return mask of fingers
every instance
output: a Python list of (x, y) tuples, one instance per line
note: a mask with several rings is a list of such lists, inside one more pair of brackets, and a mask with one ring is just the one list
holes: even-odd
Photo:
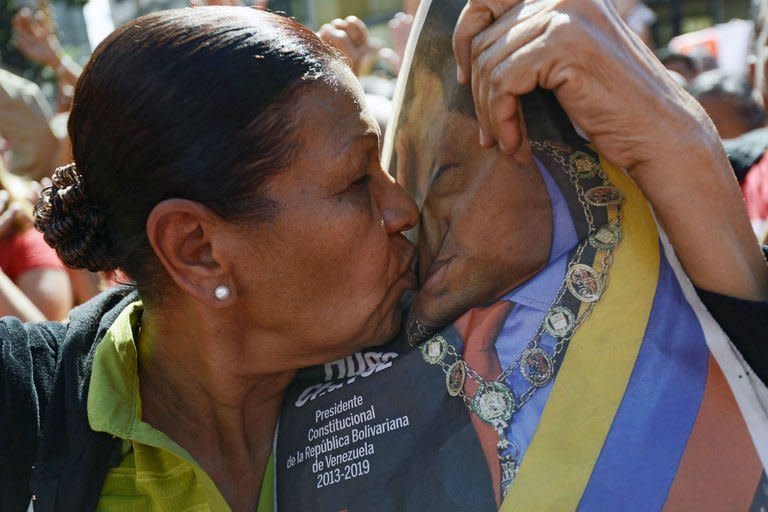
[(348, 16), (343, 21), (345, 25), (345, 29), (350, 39), (354, 45), (360, 47), (368, 44), (368, 31), (367, 27), (362, 20), (355, 16)]
[(368, 30), (364, 22), (355, 16), (349, 16), (344, 19), (334, 19), (329, 23), (323, 25), (317, 33), (318, 37), (324, 42), (333, 46), (342, 52), (355, 74), (359, 73), (362, 59), (369, 49), (368, 42)]
[(48, 36), (47, 23), (48, 17), (41, 11), (34, 13), (28, 8), (23, 8), (15, 15), (12, 22), (14, 30), (23, 36), (33, 39), (40, 39)]
[(323, 24), (317, 33), (318, 37), (324, 42), (334, 47), (342, 53), (347, 60), (349, 65), (354, 69), (354, 46), (347, 34), (344, 30), (338, 28), (332, 24)]
[(344, 19), (337, 18), (333, 20), (328, 24), (323, 25), (332, 27), (337, 31), (334, 36), (341, 38), (348, 39), (350, 47), (362, 47), (368, 45), (368, 30), (364, 22), (355, 16), (349, 16)]
[(34, 62), (56, 68), (60, 63), (60, 49), (58, 40), (52, 31), (48, 16), (42, 11), (33, 14), (29, 8), (24, 8), (13, 17), (13, 43), (26, 58)]
[(471, 66), (471, 44), (474, 37), (494, 22), (494, 18), (493, 13), (489, 7), (476, 1), (469, 0), (467, 4), (463, 9), (458, 19), (453, 38), (453, 48), (457, 64), (457, 79), (460, 84), (465, 85), (469, 79)]
[(13, 29), (21, 31), (31, 31), (31, 27), (34, 22), (34, 17), (32, 11), (28, 7), (24, 7), (13, 17), (12, 21)]
[(35, 34), (35, 29), (33, 25), (35, 23), (33, 15), (29, 8), (23, 8), (14, 16), (12, 21), (13, 29), (13, 41), (16, 46), (27, 46), (36, 39)]
[(521, 126), (523, 119), (520, 110), (518, 96), (534, 90), (538, 84), (542, 62), (531, 54), (538, 55), (544, 43), (544, 38), (552, 18), (548, 12), (538, 16), (527, 16), (518, 9), (513, 9), (493, 26), (474, 39), (472, 46), (471, 82), (480, 132), (480, 144), (485, 147), (492, 147), (497, 140), (503, 152), (512, 153), (517, 150), (521, 141)]
[(473, 38), (485, 29), (511, 9), (522, 4), (524, 0), (468, 0), (467, 4), (461, 12), (454, 32), (453, 47), (457, 63), (457, 79), (463, 85), (468, 82), (471, 71), (471, 46)]
[(498, 142), (500, 150), (507, 154), (512, 154), (516, 153), (522, 143), (524, 122), (518, 97), (511, 94), (503, 94), (491, 93), (489, 100), (489, 104), (490, 112), (494, 113), (490, 116), (491, 128), (491, 133)]
[(191, 7), (210, 6), (241, 6), (244, 4), (239, 0), (189, 0), (189, 4)]
[(394, 50), (397, 52), (398, 56), (402, 59), (404, 55), (407, 42), (414, 19), (412, 15), (398, 12), (388, 23), (394, 46)]

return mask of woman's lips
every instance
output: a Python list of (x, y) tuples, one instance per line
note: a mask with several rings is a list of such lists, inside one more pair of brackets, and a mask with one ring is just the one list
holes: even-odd
[(415, 289), (418, 285), (414, 269), (415, 257), (415, 249), (410, 249), (409, 254), (404, 263), (401, 267), (401, 279), (405, 281), (408, 289)]
[(402, 275), (402, 279), (406, 282), (407, 289), (413, 290), (417, 288), (417, 282), (414, 270), (409, 269)]
[(422, 286), (422, 290), (431, 293), (438, 293), (444, 286), (445, 277), (447, 273), (448, 267), (454, 258), (452, 256), (435, 261), (431, 266), (427, 274), (427, 276)]

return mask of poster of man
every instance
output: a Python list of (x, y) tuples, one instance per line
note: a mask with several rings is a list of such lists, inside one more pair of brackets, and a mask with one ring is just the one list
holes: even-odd
[(538, 90), (522, 98), (526, 134), (521, 148), (513, 155), (479, 145), (472, 89), (458, 84), (451, 40), (464, 0), (422, 1), (395, 100), (398, 106), (383, 147), (383, 165), (410, 191), (422, 210), (417, 234), (420, 289), (412, 302), (403, 334), (390, 344), (304, 371), (287, 393), (276, 443), (276, 487), (279, 510), (476, 511), (513, 510), (749, 510), (768, 505), (765, 470), (768, 459), (768, 417), (759, 400), (760, 385), (751, 379), (720, 330), (698, 300), (639, 189), (625, 173), (604, 160), (578, 132), (551, 93)]

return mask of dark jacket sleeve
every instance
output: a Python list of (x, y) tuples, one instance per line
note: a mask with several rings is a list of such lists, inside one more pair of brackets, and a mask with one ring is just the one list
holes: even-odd
[(26, 510), (30, 497), (29, 484), (31, 469), (37, 451), (41, 421), (54, 378), (59, 342), (63, 337), (66, 326), (56, 323), (24, 324), (15, 318), (5, 317), (0, 322), (0, 510), (12, 512)]
[(755, 302), (738, 299), (698, 289), (698, 294), (702, 301), (756, 374), (764, 383), (768, 384), (768, 302)]
[[(756, 302), (738, 299), (702, 290), (697, 288), (697, 292), (702, 301), (749, 365), (762, 382), (768, 384), (768, 302)], [(768, 245), (763, 246), (763, 252), (768, 264)]]

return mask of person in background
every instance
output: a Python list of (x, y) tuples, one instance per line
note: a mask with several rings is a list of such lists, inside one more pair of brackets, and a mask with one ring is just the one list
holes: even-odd
[(420, 0), (403, 0), (402, 11), (397, 12), (387, 24), (390, 31), (390, 36), (392, 40), (392, 48), (370, 44), (368, 28), (362, 20), (355, 16), (348, 16), (344, 19), (338, 18), (322, 25), (318, 32), (321, 39), (340, 50), (351, 63), (353, 69), (360, 78), (373, 73), (384, 73), (395, 79), (398, 75), (413, 22), (413, 18), (418, 8)]
[[(207, 6), (243, 6), (244, 2), (241, 0), (190, 0), (188, 4), (192, 7)], [(255, 0), (252, 4), (253, 7), (263, 10), (268, 8), (269, 0)]]
[[(0, 231), (0, 269), (4, 278), (11, 281), (38, 310), (30, 312), (27, 307), (23, 316), (31, 320), (38, 319), (38, 312), (44, 318), (52, 320), (65, 320), (73, 304), (73, 293), (67, 270), (52, 248), (45, 243), (42, 234), (33, 229), (31, 215), (32, 206), (27, 198), (31, 194), (29, 186), (20, 179), (12, 176), (0, 164), (0, 191), (3, 195), (0, 211), (4, 211), (6, 216)], [(14, 301), (8, 298), (8, 293), (16, 294), (12, 291), (4, 294), (4, 299), (0, 301), (0, 316), (18, 314), (18, 307), (10, 307)]]
[[(733, 139), (725, 140), (723, 144), (728, 155), (734, 171), (741, 185), (749, 217), (758, 240), (763, 241), (768, 240), (768, 157), (768, 129), (758, 128)], [(755, 74), (755, 94), (762, 99), (764, 109), (768, 100), (768, 82), (767, 78), (768, 66), (768, 0), (757, 0), (755, 12)]]
[(645, 4), (642, 0), (612, 0), (619, 14), (627, 24), (640, 38), (650, 49), (654, 47), (651, 31), (651, 26), (656, 22), (656, 14), (649, 8)]
[(388, 24), (393, 44), (393, 49), (399, 57), (401, 62), (404, 57), (406, 44), (413, 24), (414, 17), (421, 0), (404, 0), (403, 5), (403, 10), (395, 14)]
[[(13, 18), (13, 41), (16, 47), (22, 55), (32, 62), (49, 67), (55, 72), (59, 88), (68, 88), (68, 95), (71, 100), (71, 90), (74, 86), (82, 70), (76, 62), (64, 53), (60, 43), (58, 37), (52, 29), (52, 22), (43, 11), (34, 12), (25, 6)], [(58, 108), (58, 112), (69, 110)]]
[[(83, 69), (63, 51), (57, 35), (51, 28), (53, 24), (44, 11), (34, 12), (28, 8), (23, 8), (13, 17), (13, 40), (20, 53), (31, 61), (54, 70), (57, 80), (57, 92), (55, 112), (48, 116), (49, 133), (53, 134), (54, 138), (46, 137), (48, 147), (55, 148), (51, 162), (33, 177), (37, 178), (49, 176), (54, 168), (71, 161), (72, 157), (70, 141), (66, 132), (66, 124), (73, 97), (74, 87)], [(74, 304), (84, 303), (108, 287), (108, 280), (105, 276), (83, 269), (67, 268), (73, 291)]]
[(743, 78), (727, 74), (720, 70), (712, 70), (701, 74), (689, 84), (688, 89), (692, 96), (699, 101), (713, 121), (721, 138), (730, 139), (738, 137), (748, 132), (764, 127), (766, 123), (766, 112), (752, 94), (752, 90), (748, 83)]
[[(5, 273), (0, 268), (0, 316), (11, 315), (19, 318), (24, 321), (40, 321), (45, 320), (45, 316)], [(20, 217), (20, 210), (17, 204), (9, 204), (9, 196), (6, 190), (0, 190), (0, 226), (0, 240), (5, 233), (11, 233), (15, 228)]]
[(49, 121), (52, 115), (50, 107), (37, 84), (0, 68), (0, 134), (7, 142), (9, 172), (32, 179), (39, 179), (49, 175), (58, 157), (60, 142), (57, 138)]
[(403, 59), (407, 42), (420, 0), (403, 0), (402, 11), (396, 13), (388, 23), (393, 48), (371, 44), (368, 28), (362, 20), (355, 16), (348, 16), (344, 19), (338, 18), (322, 25), (318, 31), (318, 36), (325, 42), (336, 48), (342, 53), (361, 82), (366, 93), (366, 102), (384, 133), (392, 115), (392, 98), (394, 94), (394, 79), (398, 76)]
[(24, 56), (31, 61), (55, 70), (58, 86), (57, 105), (53, 112), (37, 84), (4, 70), (0, 70), (0, 134), (8, 143), (10, 156), (9, 169), (11, 173), (34, 180), (39, 180), (49, 176), (53, 168), (71, 159), (69, 144), (65, 131), (66, 113), (70, 108), (72, 91), (80, 71), (79, 66), (63, 52), (56, 36), (50, 29), (50, 21), (42, 11), (35, 14), (28, 8), (23, 8), (13, 17), (13, 42)]
[(379, 47), (370, 43), (368, 28), (364, 22), (356, 16), (348, 16), (343, 19), (335, 19), (321, 26), (317, 33), (321, 40), (337, 49), (344, 57), (351, 68), (360, 81), (366, 94), (366, 102), (372, 114), (384, 133), (391, 117), (392, 107), (392, 98), (394, 91), (394, 79), (399, 72), (402, 57), (388, 47)]
[(663, 48), (657, 52), (657, 56), (664, 66), (669, 70), (677, 73), (684, 78), (685, 82), (683, 86), (695, 79), (700, 74), (700, 66), (697, 60), (693, 57), (679, 53), (673, 52), (667, 48)]

